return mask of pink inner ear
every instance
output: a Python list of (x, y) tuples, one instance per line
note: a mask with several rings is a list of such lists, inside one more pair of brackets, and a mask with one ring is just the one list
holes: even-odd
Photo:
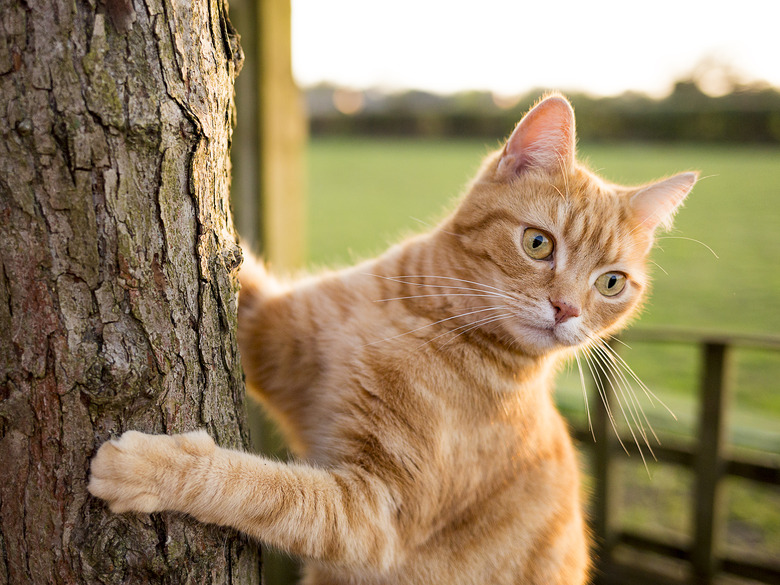
[(660, 225), (667, 229), (671, 227), (673, 216), (693, 187), (698, 177), (698, 173), (692, 172), (686, 172), (662, 181), (645, 188), (634, 195), (631, 200), (631, 205), (638, 222), (652, 231)]
[(550, 172), (559, 172), (573, 163), (575, 151), (575, 124), (574, 113), (568, 101), (559, 95), (546, 99), (533, 108), (520, 122), (508, 140), (498, 168), (501, 175), (519, 174), (528, 168), (540, 168)]

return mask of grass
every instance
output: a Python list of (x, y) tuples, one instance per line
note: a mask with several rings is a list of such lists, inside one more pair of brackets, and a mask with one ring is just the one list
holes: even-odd
[[(684, 170), (699, 169), (703, 175), (675, 223), (675, 231), (663, 235), (652, 255), (656, 268), (651, 302), (635, 326), (688, 328), (700, 330), (780, 335), (780, 149), (768, 147), (628, 144), (614, 145), (584, 145), (579, 152), (601, 175), (618, 183), (639, 184)], [(406, 234), (427, 229), (450, 209), (485, 155), (495, 144), (473, 141), (313, 139), (309, 153), (309, 264), (330, 266), (350, 263), (376, 254)], [(661, 409), (648, 408), (648, 415), (661, 436), (690, 441), (696, 434), (696, 394), (699, 371), (699, 352), (693, 346), (636, 343), (621, 352), (637, 373), (679, 416), (676, 422)], [(734, 446), (780, 454), (780, 392), (776, 391), (780, 373), (780, 351), (737, 350), (731, 415), (730, 439)], [(651, 482), (642, 464), (632, 459), (624, 463), (623, 479), (628, 487), (622, 514), (624, 525), (660, 534), (671, 532), (686, 540), (690, 528), (690, 479), (686, 471), (650, 463)], [(771, 559), (780, 549), (780, 490), (729, 479), (726, 545), (735, 555), (750, 550)], [(557, 396), (563, 412), (580, 425), (586, 421), (577, 371), (561, 372)]]
[(316, 265), (344, 264), (379, 253), (406, 233), (426, 229), (419, 221), (435, 222), (452, 203), (476, 170), (481, 158), (488, 150), (484, 144), (469, 142), (445, 142), (398, 140), (381, 141), (342, 139), (313, 139), (309, 153), (309, 260)]

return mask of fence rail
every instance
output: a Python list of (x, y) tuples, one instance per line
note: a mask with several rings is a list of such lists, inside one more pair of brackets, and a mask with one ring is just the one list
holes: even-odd
[[(626, 333), (620, 338), (626, 341), (694, 344), (701, 348), (701, 374), (699, 380), (699, 410), (697, 439), (694, 446), (675, 445), (653, 448), (658, 462), (678, 465), (691, 469), (694, 476), (692, 505), (693, 513), (693, 532), (691, 545), (664, 541), (621, 529), (618, 524), (617, 497), (620, 487), (615, 471), (615, 459), (625, 454), (610, 424), (606, 407), (598, 397), (598, 386), (604, 387), (609, 404), (611, 384), (607, 379), (593, 380), (591, 404), (595, 404), (592, 423), (594, 440), (589, 429), (579, 429), (574, 433), (583, 446), (591, 446), (593, 453), (595, 489), (592, 524), (597, 546), (597, 568), (596, 583), (600, 585), (713, 585), (720, 574), (727, 574), (769, 584), (780, 584), (780, 567), (718, 555), (718, 544), (724, 524), (722, 500), (724, 478), (731, 476), (780, 487), (780, 458), (769, 456), (730, 456), (726, 441), (727, 421), (731, 391), (730, 385), (734, 348), (749, 348), (780, 351), (780, 337), (731, 335), (672, 330), (639, 330)], [(645, 568), (622, 562), (614, 555), (618, 546), (649, 553), (668, 559), (685, 562), (684, 575)], [(610, 369), (597, 367), (593, 369), (598, 374)], [(621, 441), (630, 450), (631, 439)]]

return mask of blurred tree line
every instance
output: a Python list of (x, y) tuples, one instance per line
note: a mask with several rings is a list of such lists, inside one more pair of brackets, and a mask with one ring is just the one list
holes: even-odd
[[(667, 141), (730, 142), (780, 144), (780, 90), (765, 83), (742, 84), (730, 78), (721, 79), (719, 96), (706, 91), (708, 77), (694, 73), (690, 77), (676, 82), (670, 94), (660, 100), (631, 91), (614, 97), (594, 97), (587, 94), (566, 92), (578, 113), (578, 135), (584, 141)], [(305, 91), (312, 135), (354, 135), (503, 138), (545, 90), (534, 90), (524, 95), (508, 98), (480, 91), (441, 95), (418, 91), (388, 93), (377, 90), (356, 91), (329, 85), (318, 85)]]

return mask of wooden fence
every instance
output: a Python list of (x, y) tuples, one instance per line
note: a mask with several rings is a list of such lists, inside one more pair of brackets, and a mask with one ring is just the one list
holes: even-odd
[[(599, 585), (712, 585), (728, 577), (764, 583), (780, 584), (780, 564), (760, 563), (720, 555), (718, 546), (724, 523), (724, 508), (722, 501), (724, 479), (730, 475), (780, 487), (780, 462), (773, 456), (750, 458), (730, 456), (726, 437), (733, 349), (750, 348), (780, 351), (780, 338), (701, 334), (677, 331), (637, 331), (625, 334), (621, 339), (631, 341), (696, 344), (700, 349), (702, 364), (699, 385), (699, 407), (697, 439), (693, 447), (653, 447), (658, 462), (688, 467), (694, 475), (692, 499), (693, 525), (691, 545), (683, 546), (622, 529), (620, 525), (617, 498), (620, 488), (616, 467), (617, 458), (626, 456), (610, 423), (607, 410), (598, 395), (598, 384), (602, 384), (609, 400), (611, 385), (607, 380), (593, 380), (591, 405), (593, 409), (593, 437), (587, 428), (575, 432), (584, 447), (591, 446), (595, 485), (593, 497), (592, 526), (597, 546), (597, 571), (595, 582)], [(626, 562), (625, 555), (616, 554), (619, 550), (646, 554), (657, 561), (649, 563)], [(622, 443), (630, 448), (632, 440), (623, 438)], [(665, 570), (672, 565), (676, 570)]]

